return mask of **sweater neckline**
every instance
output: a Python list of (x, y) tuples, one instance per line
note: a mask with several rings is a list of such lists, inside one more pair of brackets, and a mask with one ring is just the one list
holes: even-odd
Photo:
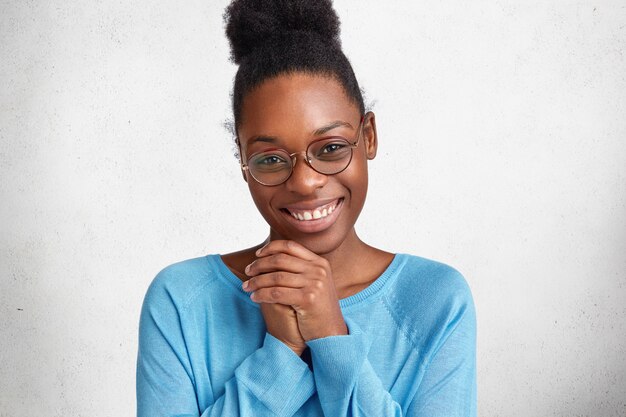
[[(339, 300), (340, 307), (344, 309), (358, 304), (362, 304), (383, 290), (386, 286), (397, 274), (399, 267), (405, 263), (405, 254), (395, 253), (391, 262), (379, 277), (374, 280), (371, 284), (362, 290), (348, 297)], [(219, 272), (218, 276), (231, 287), (250, 304), (259, 307), (259, 304), (250, 299), (250, 294), (242, 289), (242, 282), (228, 267), (224, 262), (219, 254), (211, 254), (206, 256), (206, 260), (216, 266)]]

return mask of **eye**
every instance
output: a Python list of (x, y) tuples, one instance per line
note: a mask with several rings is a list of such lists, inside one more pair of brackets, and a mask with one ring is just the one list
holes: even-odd
[(310, 154), (316, 159), (323, 161), (332, 161), (341, 160), (345, 158), (349, 158), (351, 153), (351, 148), (348, 142), (342, 139), (335, 138), (327, 141), (321, 141), (313, 145), (310, 149)]
[(269, 165), (267, 166), (283, 163), (286, 161), (277, 155), (267, 155), (265, 156), (258, 158), (260, 159), (255, 160), (255, 164), (260, 165)]
[(342, 143), (332, 142), (334, 143), (329, 143), (325, 145), (324, 146), (320, 151), (320, 154), (327, 154), (337, 152), (341, 150), (346, 147), (346, 144)]
[(281, 170), (288, 169), (290, 165), (290, 161), (288, 160), (286, 155), (284, 156), (279, 153), (261, 153), (252, 158), (250, 162), (250, 168), (258, 172), (272, 172)]

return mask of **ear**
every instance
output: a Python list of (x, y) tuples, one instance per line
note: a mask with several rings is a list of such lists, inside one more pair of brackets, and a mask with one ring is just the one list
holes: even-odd
[(365, 114), (362, 128), (362, 132), (365, 150), (367, 159), (371, 160), (375, 158), (377, 151), (378, 144), (376, 127), (375, 114), (370, 111)]
[(243, 155), (240, 142), (238, 137), (236, 138), (236, 142), (238, 149), (238, 156), (240, 164), (241, 171), (244, 181), (247, 182), (246, 170), (244, 169), (243, 164)]

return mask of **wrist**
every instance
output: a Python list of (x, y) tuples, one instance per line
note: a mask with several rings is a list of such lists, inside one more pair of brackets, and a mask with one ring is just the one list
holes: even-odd
[(281, 340), (281, 342), (291, 349), (297, 356), (301, 356), (304, 351), (308, 346), (305, 345), (301, 346), (289, 343), (283, 340)]
[(338, 323), (334, 326), (330, 327), (326, 326), (316, 331), (313, 331), (306, 335), (305, 340), (308, 341), (333, 336), (340, 336), (349, 335), (349, 330), (346, 323), (343, 321), (340, 323)]

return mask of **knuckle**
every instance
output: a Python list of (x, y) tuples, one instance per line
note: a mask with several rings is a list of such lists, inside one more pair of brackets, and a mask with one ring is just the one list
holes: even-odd
[(310, 304), (314, 304), (317, 297), (316, 293), (314, 292), (308, 292), (304, 295), (304, 299), (306, 303)]
[(280, 264), (282, 261), (284, 257), (285, 256), (281, 254), (277, 254), (271, 258), (271, 262), (272, 266), (276, 266)]
[(323, 282), (319, 280), (315, 280), (313, 283), (313, 288), (318, 291), (323, 290), (324, 288), (324, 284)]
[(274, 285), (277, 285), (283, 281), (284, 275), (282, 272), (278, 271), (271, 274), (271, 280)]
[(272, 288), (269, 294), (270, 299), (274, 300), (278, 299), (281, 295), (282, 294), (281, 290), (280, 290), (276, 288)]
[(325, 278), (327, 277), (327, 269), (321, 266), (317, 266), (315, 272), (318, 276)]

